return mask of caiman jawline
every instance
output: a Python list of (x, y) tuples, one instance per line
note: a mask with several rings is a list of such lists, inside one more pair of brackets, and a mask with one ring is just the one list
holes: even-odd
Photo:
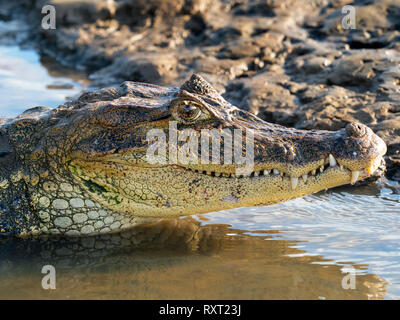
[(295, 191), (300, 177), (301, 178), (305, 184), (309, 178), (319, 179), (326, 170), (339, 169), (343, 172), (347, 172), (351, 174), (349, 183), (354, 184), (361, 178), (363, 177), (372, 175), (380, 165), (382, 157), (380, 156), (373, 161), (369, 166), (358, 170), (352, 170), (341, 164), (339, 159), (338, 162), (333, 155), (330, 154), (324, 161), (324, 165), (319, 166), (302, 175), (299, 177), (293, 176), (290, 173), (286, 173), (275, 168), (273, 169), (266, 169), (254, 171), (249, 175), (245, 176), (232, 173), (213, 171), (200, 170), (186, 167), (181, 167), (187, 170), (195, 172), (204, 175), (221, 178), (245, 179), (244, 178), (250, 179), (272, 177), (280, 177), (283, 179), (290, 179), (291, 189)]

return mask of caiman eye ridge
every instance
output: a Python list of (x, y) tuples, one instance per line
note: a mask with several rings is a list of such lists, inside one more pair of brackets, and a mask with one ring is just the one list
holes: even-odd
[[(357, 182), (360, 176), (361, 170), (352, 170), (343, 165), (338, 163), (334, 157), (330, 154), (324, 161), (324, 165), (318, 167), (309, 171), (308, 173), (304, 174), (299, 177), (292, 176), (288, 173), (283, 172), (275, 168), (273, 169), (266, 169), (262, 170), (254, 171), (248, 176), (241, 175), (237, 175), (234, 173), (224, 173), (213, 171), (204, 171), (191, 168), (184, 168), (201, 174), (216, 177), (231, 178), (235, 179), (248, 178), (252, 178), (279, 177), (290, 180), (291, 187), (292, 191), (296, 189), (299, 179), (300, 178), (306, 183), (308, 179), (312, 177), (317, 179), (327, 170), (332, 168), (339, 169), (341, 171), (351, 173), (350, 183), (353, 184)], [(366, 174), (374, 170), (373, 165), (363, 169)]]

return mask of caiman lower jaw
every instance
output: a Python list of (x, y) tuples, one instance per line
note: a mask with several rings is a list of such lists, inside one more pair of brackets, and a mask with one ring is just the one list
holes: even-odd
[(324, 173), (328, 170), (334, 170), (339, 174), (346, 174), (349, 178), (348, 183), (353, 184), (372, 175), (380, 165), (382, 160), (381, 155), (374, 160), (370, 161), (368, 166), (352, 170), (339, 162), (330, 154), (328, 158), (320, 162), (325, 164), (316, 167), (305, 173), (300, 176), (292, 175), (290, 173), (286, 173), (275, 168), (273, 169), (265, 169), (253, 171), (250, 175), (245, 176), (232, 173), (213, 171), (200, 170), (186, 167), (184, 169), (203, 175), (215, 177), (234, 179), (260, 179), (280, 177), (283, 182), (288, 182), (290, 186), (291, 190), (295, 190), (299, 183), (299, 181), (303, 181), (305, 183), (310, 179), (317, 180), (323, 178)]

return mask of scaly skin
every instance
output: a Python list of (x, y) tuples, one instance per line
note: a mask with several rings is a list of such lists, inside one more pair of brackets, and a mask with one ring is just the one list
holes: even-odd
[[(41, 107), (31, 109), (14, 119), (4, 120), (0, 128), (0, 234), (20, 236), (42, 234), (84, 235), (115, 232), (155, 218), (189, 215), (245, 206), (265, 205), (285, 201), (329, 188), (358, 181), (370, 177), (381, 163), (387, 145), (365, 125), (353, 123), (336, 132), (299, 130), (265, 122), (252, 114), (241, 110), (228, 103), (201, 77), (194, 75), (180, 88), (168, 88), (141, 83), (125, 82), (119, 87), (84, 93), (79, 99), (53, 110)], [(254, 167), (250, 176), (236, 176), (238, 164), (223, 163), (225, 140), (221, 139), (221, 160), (210, 164), (195, 163), (185, 164), (182, 159), (170, 164), (149, 163), (146, 153), (155, 142), (148, 137), (149, 130), (156, 129), (165, 133), (167, 140), (158, 140), (158, 146), (166, 146), (168, 160), (172, 158), (169, 130), (171, 123), (177, 123), (178, 132), (190, 128), (198, 138), (203, 129), (232, 132), (234, 128), (254, 132)], [(201, 157), (200, 141), (196, 156)], [(182, 141), (177, 147), (180, 151), (184, 146)]]

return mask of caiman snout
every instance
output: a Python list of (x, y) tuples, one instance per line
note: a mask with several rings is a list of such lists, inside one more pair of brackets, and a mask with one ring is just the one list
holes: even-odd
[(383, 165), (384, 166), (383, 156), (386, 152), (387, 148), (383, 140), (368, 127), (360, 123), (353, 122), (346, 125), (345, 129), (338, 131), (338, 135), (333, 144), (332, 153), (340, 165), (345, 167), (352, 171), (352, 177), (351, 182), (354, 183), (359, 177), (371, 175), (375, 172), (377, 168)]
[(363, 124), (355, 122), (353, 122), (346, 125), (345, 130), (347, 137), (344, 137), (344, 143), (343, 147), (345, 151), (352, 151), (346, 156), (349, 158), (358, 158), (358, 160), (372, 160), (376, 158), (381, 157), (386, 153), (387, 149), (386, 145), (382, 139), (377, 135), (367, 126)]
[(348, 135), (352, 137), (359, 138), (365, 136), (370, 129), (366, 126), (362, 124), (354, 122), (350, 123), (346, 126), (346, 131)]

